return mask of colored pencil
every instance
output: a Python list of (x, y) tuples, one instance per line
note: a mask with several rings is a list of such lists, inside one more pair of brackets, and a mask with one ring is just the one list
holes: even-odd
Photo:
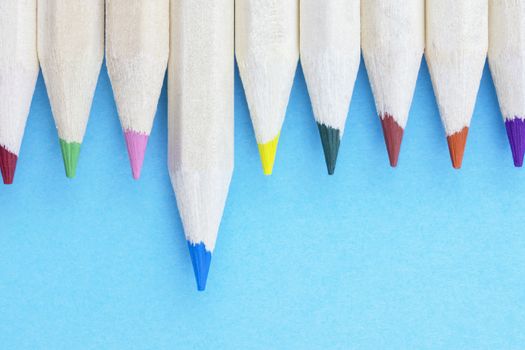
[(328, 172), (331, 176), (334, 173), (340, 144), (342, 138), (360, 62), (360, 0), (301, 0), (300, 7), (300, 49), (301, 63), (304, 73), (311, 101), (315, 119), (319, 130)]
[(78, 159), (90, 112), (92, 102), (104, 54), (104, 0), (38, 0), (38, 54), (57, 129), (67, 177), (72, 179), (75, 175)]
[(121, 124), (125, 138), (133, 177), (137, 180), (140, 176), (147, 144), (152, 127), (167, 65), (169, 50), (169, 0), (106, 0), (106, 61)]
[(37, 5), (36, 0), (1, 0), (0, 5), (0, 167), (4, 183), (12, 184), (27, 119), (34, 91), (39, 69), (37, 53), (36, 32), (36, 17)]
[(489, 23), (489, 50), (488, 54), (490, 67), (497, 93), (513, 157), (515, 167), (522, 167), (525, 150), (525, 2), (514, 0), (490, 0)]
[(170, 61), (168, 67), (168, 159), (169, 171), (193, 265), (198, 290), (205, 290), (212, 253), (214, 249), (233, 171), (234, 157), (234, 122), (234, 0), (171, 0), (171, 11)]
[(390, 165), (397, 167), (401, 145), (411, 106), (425, 45), (425, 5), (424, 0), (394, 0), (390, 1), (374, 0), (363, 0), (361, 13), (362, 17), (361, 27), (363, 56), (369, 77), (378, 115), (381, 122)]
[(235, 43), (236, 57), (248, 104), (262, 163), (264, 175), (272, 174), (278, 142), (285, 115), (299, 57), (299, 13), (298, 0), (235, 0)]
[(446, 134), (453, 167), (457, 169), (461, 168), (467, 137), (486, 58), (488, 47), (488, 0), (426, 0), (426, 57), (439, 110)]

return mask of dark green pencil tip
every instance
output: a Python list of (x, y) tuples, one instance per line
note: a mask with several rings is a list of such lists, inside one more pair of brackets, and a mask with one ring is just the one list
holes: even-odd
[(340, 130), (321, 124), (317, 123), (320, 135), (325, 157), (328, 172), (329, 176), (334, 174), (340, 143)]
[(76, 169), (78, 161), (80, 150), (81, 143), (73, 142), (69, 143), (61, 139), (60, 140), (60, 145), (62, 153), (67, 178), (74, 178), (76, 174)]

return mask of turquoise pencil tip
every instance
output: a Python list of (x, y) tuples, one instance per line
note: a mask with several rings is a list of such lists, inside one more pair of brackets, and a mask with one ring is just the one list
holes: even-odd
[(340, 130), (327, 126), (323, 124), (317, 123), (321, 139), (323, 149), (325, 157), (326, 164), (329, 175), (334, 175), (335, 169), (341, 138), (340, 134)]
[(211, 259), (211, 252), (206, 249), (204, 243), (195, 244), (188, 241), (188, 245), (191, 258), (198, 291), (205, 291), (206, 285)]

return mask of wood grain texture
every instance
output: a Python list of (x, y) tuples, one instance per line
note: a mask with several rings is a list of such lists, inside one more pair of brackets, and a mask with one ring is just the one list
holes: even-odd
[(361, 6), (361, 27), (363, 56), (375, 101), (378, 115), (383, 119), (388, 115), (403, 129), (405, 128), (424, 51), (425, 41), (425, 0), (363, 0)]
[(489, 27), (489, 60), (491, 72), (493, 77), (503, 118), (506, 120), (518, 118), (522, 119), (525, 118), (525, 1), (517, 0), (490, 0)]
[(488, 48), (488, 0), (426, 0), (426, 57), (441, 117), (447, 136), (460, 132), (466, 127), (469, 127), (473, 112), (485, 62)]
[(122, 127), (125, 131), (129, 130), (146, 135), (150, 134), (166, 70), (169, 52), (169, 0), (106, 0), (106, 58), (109, 77), (110, 77)]
[(316, 121), (321, 124), (340, 130), (340, 136), (342, 137), (360, 62), (360, 0), (328, 0), (324, 1), (312, 0), (300, 0), (300, 49), (301, 63), (304, 73)]
[(13, 154), (18, 156), (39, 70), (37, 54), (36, 29), (36, 14), (37, 8), (36, 0), (1, 0), (0, 5), (0, 147)]
[(517, 0), (489, 0), (489, 50), (488, 55), (490, 67), (506, 129), (514, 161), (514, 166), (522, 167), (525, 150), (525, 1)]
[(276, 139), (279, 135), (284, 119), (299, 57), (299, 7), (298, 0), (235, 0), (235, 41), (236, 57), (248, 104), (258, 145), (266, 144)]
[(197, 245), (203, 242), (208, 252), (213, 251), (226, 200), (233, 171), (234, 91), (234, 0), (171, 0), (171, 23), (170, 58), (168, 70), (168, 143), (168, 159), (169, 171), (186, 237), (189, 243)]
[(92, 102), (104, 54), (104, 0), (38, 0), (38, 54), (53, 114), (60, 139), (67, 143), (81, 143), (84, 135), (89, 117)]

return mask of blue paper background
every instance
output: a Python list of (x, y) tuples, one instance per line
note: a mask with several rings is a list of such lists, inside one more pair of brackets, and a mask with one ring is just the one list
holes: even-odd
[(236, 74), (235, 170), (206, 292), (198, 294), (166, 166), (166, 92), (164, 88), (140, 182), (132, 180), (106, 68), (102, 70), (75, 180), (65, 179), (55, 128), (42, 78), (38, 81), (14, 185), (0, 187), (0, 349), (525, 349), (525, 234), (523, 227), (525, 200), (525, 171), (514, 168), (489, 70), (485, 68), (462, 171), (452, 170), (427, 68), (423, 63), (397, 170), (390, 168), (364, 65), (361, 66), (335, 176), (327, 177), (322, 151), (302, 73), (299, 67), (282, 134), (273, 177), (263, 177), (242, 87)]

